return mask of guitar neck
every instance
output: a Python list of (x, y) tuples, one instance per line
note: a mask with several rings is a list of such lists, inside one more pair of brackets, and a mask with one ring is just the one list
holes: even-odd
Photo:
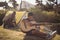
[(32, 25), (60, 25), (60, 23), (35, 23)]

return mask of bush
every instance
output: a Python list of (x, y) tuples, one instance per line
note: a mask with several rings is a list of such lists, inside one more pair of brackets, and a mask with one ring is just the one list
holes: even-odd
[(54, 11), (49, 12), (47, 11), (42, 11), (41, 9), (37, 8), (31, 8), (30, 11), (34, 13), (34, 17), (36, 21), (41, 22), (53, 22), (56, 15), (55, 15)]

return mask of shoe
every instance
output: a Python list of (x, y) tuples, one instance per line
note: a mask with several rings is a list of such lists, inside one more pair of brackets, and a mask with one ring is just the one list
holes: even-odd
[(53, 35), (58, 32), (56, 31), (54, 31), (50, 34)]
[(53, 39), (56, 35), (57, 31), (53, 31), (51, 35)]
[(57, 32), (58, 31), (53, 31), (52, 33), (47, 36), (47, 37), (49, 40), (55, 37)]

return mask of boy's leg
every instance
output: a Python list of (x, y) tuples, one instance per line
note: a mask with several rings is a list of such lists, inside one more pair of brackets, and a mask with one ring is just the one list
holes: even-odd
[(37, 30), (33, 30), (32, 33), (34, 35), (40, 37), (44, 37), (45, 38), (48, 34), (41, 32)]
[(27, 33), (29, 34), (30, 32), (31, 35), (43, 38), (51, 39), (55, 37), (54, 35), (56, 35), (56, 31), (54, 31), (50, 34), (48, 33), (44, 33), (37, 30), (32, 30)]

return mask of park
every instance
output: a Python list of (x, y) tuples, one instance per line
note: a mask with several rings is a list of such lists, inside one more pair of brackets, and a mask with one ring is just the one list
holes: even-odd
[[(0, 8), (0, 40), (60, 40), (60, 3), (58, 2), (58, 0), (47, 0), (45, 5), (43, 0), (35, 0), (35, 2), (36, 4), (33, 5), (33, 3), (29, 3), (29, 1), (20, 0), (20, 3), (18, 3), (18, 0), (16, 1), (16, 0), (9, 0), (7, 1), (7, 0), (5, 0), (3, 3), (1, 0), (0, 5), (1, 8)], [(51, 33), (57, 32), (55, 33), (54, 37), (52, 37), (52, 38), (48, 39), (48, 37), (47, 38), (45, 38), (41, 36), (41, 37), (38, 37), (34, 35), (31, 35), (29, 34), (27, 35), (27, 31), (30, 33), (30, 30), (29, 31), (28, 30), (25, 32), (25, 29), (23, 28), (23, 25), (21, 26), (21, 24), (23, 24), (22, 21), (25, 22), (23, 20), (24, 20), (29, 17), (29, 11), (30, 13), (33, 13), (33, 18), (34, 18), (34, 21), (31, 22), (31, 24), (32, 26), (37, 26), (38, 27), (39, 25), (40, 28), (39, 31), (43, 32), (43, 33), (49, 33), (50, 35)], [(32, 29), (33, 31), (32, 32), (34, 32), (35, 29), (34, 28)], [(27, 21), (27, 25), (29, 25)], [(34, 21), (36, 21), (36, 23)], [(11, 27), (10, 25), (12, 25)], [(31, 15), (30, 15), (31, 16)], [(31, 20), (30, 20), (31, 21)], [(33, 24), (32, 24), (33, 23)], [(34, 23), (35, 23), (35, 24)], [(25, 26), (24, 26), (25, 27)], [(21, 27), (22, 27), (22, 28)], [(30, 28), (29, 28), (30, 29)], [(37, 28), (36, 28), (37, 29)], [(44, 29), (45, 28), (45, 29)], [(34, 30), (33, 30), (34, 29)], [(37, 33), (36, 34), (37, 34)]]

